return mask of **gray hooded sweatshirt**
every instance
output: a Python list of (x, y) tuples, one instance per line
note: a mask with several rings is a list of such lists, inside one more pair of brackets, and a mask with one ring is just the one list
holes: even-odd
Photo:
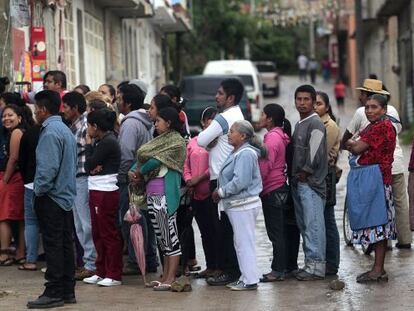
[(141, 109), (139, 110), (133, 111), (128, 114), (122, 119), (118, 139), (121, 150), (121, 162), (118, 177), (118, 183), (127, 183), (128, 179), (128, 172), (136, 160), (136, 153), (140, 146), (146, 143), (154, 137), (152, 136), (153, 130), (153, 124), (146, 111)]

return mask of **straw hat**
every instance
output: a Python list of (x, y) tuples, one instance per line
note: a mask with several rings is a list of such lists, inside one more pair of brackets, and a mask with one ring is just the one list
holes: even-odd
[(362, 87), (359, 87), (355, 89), (362, 90), (368, 92), (381, 94), (385, 95), (389, 95), (391, 94), (387, 91), (383, 90), (383, 85), (381, 80), (371, 79), (365, 79)]

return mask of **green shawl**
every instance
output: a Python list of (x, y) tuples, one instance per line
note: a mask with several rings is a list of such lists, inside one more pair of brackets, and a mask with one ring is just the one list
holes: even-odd
[[(169, 169), (174, 170), (182, 174), (186, 155), (186, 146), (185, 141), (177, 131), (172, 130), (158, 136), (140, 147), (137, 152), (137, 158), (139, 167), (152, 158), (156, 159)], [(149, 173), (146, 180), (156, 177), (159, 172), (159, 168)]]

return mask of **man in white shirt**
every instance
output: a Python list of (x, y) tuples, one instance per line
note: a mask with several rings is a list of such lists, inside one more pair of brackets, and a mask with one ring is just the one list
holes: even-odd
[[(409, 221), (409, 211), (407, 193), (406, 189), (407, 189), (404, 176), (404, 164), (403, 153), (399, 143), (398, 135), (401, 131), (402, 128), (397, 110), (392, 106), (388, 104), (387, 107), (387, 114), (392, 122), (397, 134), (396, 141), (396, 147), (394, 153), (394, 161), (392, 165), (392, 185), (396, 215), (396, 227), (398, 234), (398, 242), (396, 245), (397, 248), (411, 248), (412, 236)], [(350, 138), (359, 134), (369, 123), (365, 114), (365, 104), (370, 96), (376, 93), (385, 95), (390, 94), (382, 89), (382, 81), (371, 79), (365, 79), (363, 87), (357, 89), (361, 91), (359, 99), (362, 106), (357, 109), (342, 138), (342, 145)], [(381, 85), (377, 90), (374, 85)], [(369, 83), (371, 83), (370, 87), (366, 88)]]
[(308, 58), (302, 53), (298, 56), (297, 61), (299, 72), (299, 77), (300, 81), (306, 81), (307, 70), (308, 64)]
[[(238, 79), (231, 78), (222, 81), (216, 95), (216, 103), (221, 112), (215, 118), (207, 128), (198, 135), (197, 141), (199, 146), (209, 150), (209, 160), (210, 188), (212, 193), (217, 187), (217, 179), (222, 165), (230, 153), (232, 152), (233, 148), (228, 142), (228, 138), (227, 134), (234, 122), (245, 119), (238, 105), (245, 89)], [(217, 204), (213, 204), (214, 209), (211, 214), (211, 218), (210, 222), (213, 227), (214, 234), (215, 256), (216, 260), (215, 264), (216, 268), (219, 272), (216, 277), (208, 277), (207, 284), (214, 286), (220, 286), (228, 284), (234, 281), (239, 277), (240, 273), (233, 242), (233, 233), (231, 225), (227, 216), (223, 211), (218, 212), (218, 208)]]

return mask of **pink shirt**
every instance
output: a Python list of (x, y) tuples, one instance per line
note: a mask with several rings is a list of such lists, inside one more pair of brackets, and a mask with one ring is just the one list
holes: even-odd
[[(197, 137), (193, 137), (189, 142), (187, 146), (187, 150), (186, 159), (184, 165), (183, 177), (186, 182), (192, 178), (197, 177), (204, 174), (208, 174), (209, 170), (209, 155), (207, 151), (203, 148), (198, 146)], [(207, 179), (200, 182), (195, 188), (194, 195), (194, 199), (199, 200), (203, 200), (209, 197), (210, 193), (208, 177)]]
[(268, 150), (268, 154), (267, 158), (261, 159), (259, 161), (260, 170), (263, 184), (263, 190), (261, 195), (264, 195), (282, 186), (286, 181), (286, 162), (285, 158), (286, 152), (286, 147), (290, 141), (288, 135), (284, 133), (283, 129), (276, 127), (264, 135), (264, 143)]

